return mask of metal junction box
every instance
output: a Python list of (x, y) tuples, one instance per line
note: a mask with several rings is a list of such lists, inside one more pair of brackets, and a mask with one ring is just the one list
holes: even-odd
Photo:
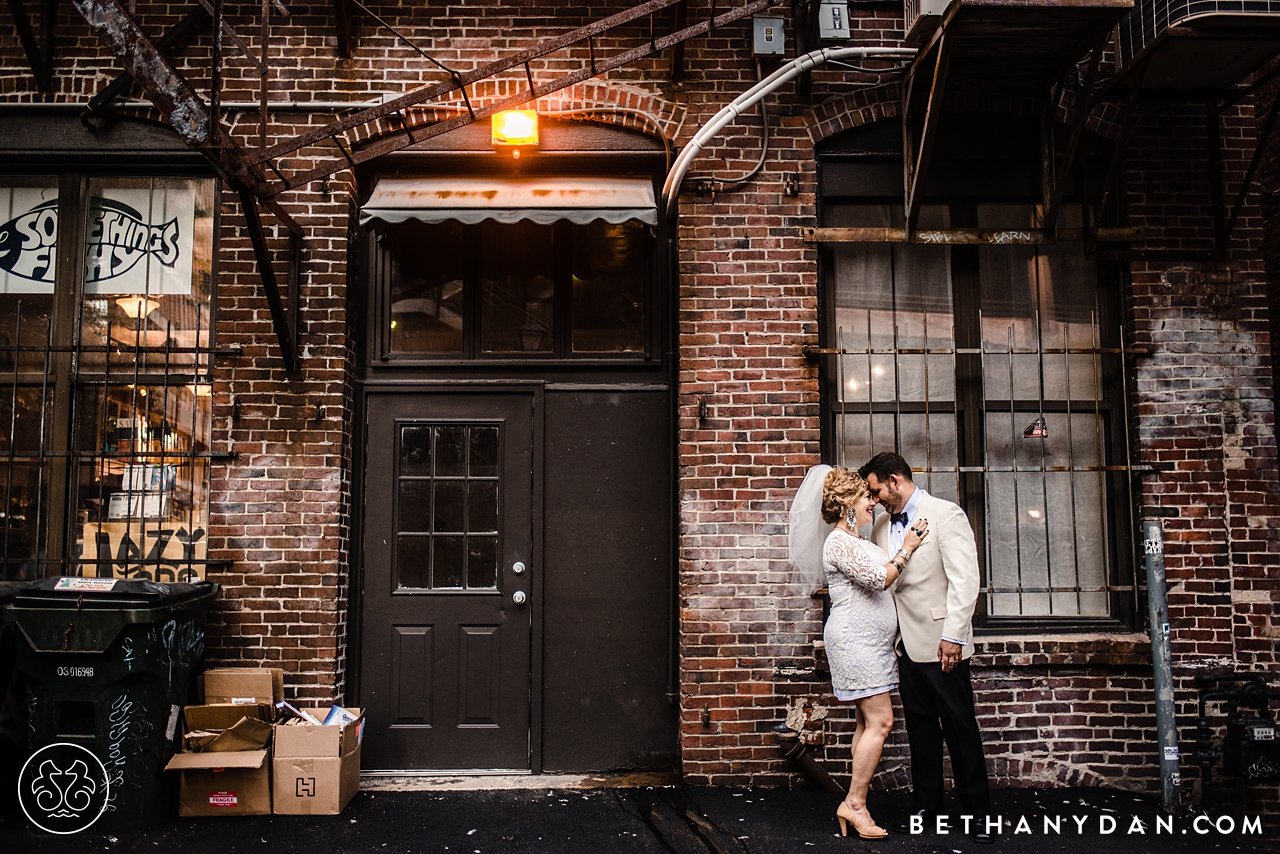
[(819, 35), (821, 40), (848, 40), (850, 36), (848, 6), (846, 0), (822, 0), (819, 9)]
[(905, 0), (905, 42), (910, 45), (920, 45), (930, 37), (940, 24), (943, 16), (952, 0)]
[(785, 49), (785, 42), (784, 19), (771, 17), (753, 17), (753, 53), (757, 56), (783, 56)]

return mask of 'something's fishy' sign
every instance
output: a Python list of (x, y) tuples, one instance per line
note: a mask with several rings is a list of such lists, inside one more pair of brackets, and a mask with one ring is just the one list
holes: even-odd
[(150, 256), (166, 267), (174, 267), (180, 256), (178, 221), (176, 217), (161, 225), (147, 224), (136, 210), (126, 205), (107, 199), (101, 199), (91, 208), (89, 232), (86, 239), (86, 283), (91, 284), (102, 283), (128, 275), (144, 257)]
[[(194, 214), (194, 193), (186, 186), (166, 186), (153, 188), (104, 188), (90, 199), (85, 241), (85, 292), (92, 294), (174, 294), (191, 292), (191, 281)], [(54, 285), (59, 227), (56, 188), (0, 188), (0, 287), (0, 293), (51, 293)]]

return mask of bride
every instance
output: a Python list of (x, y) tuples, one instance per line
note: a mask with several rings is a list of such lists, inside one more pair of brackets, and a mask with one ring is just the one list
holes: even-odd
[(863, 839), (884, 838), (888, 833), (877, 825), (867, 809), (866, 797), (886, 739), (894, 722), (889, 692), (898, 686), (898, 671), (893, 646), (897, 630), (895, 603), (887, 590), (897, 579), (928, 532), (928, 520), (920, 519), (906, 535), (902, 549), (891, 558), (857, 531), (872, 524), (874, 504), (865, 481), (849, 469), (820, 466), (810, 470), (793, 503), (790, 536), (792, 563), (814, 580), (819, 566), (828, 586), (832, 606), (823, 632), (835, 699), (855, 704), (856, 728), (852, 743), (852, 778), (849, 790), (836, 812), (842, 836), (847, 834), (848, 822)]

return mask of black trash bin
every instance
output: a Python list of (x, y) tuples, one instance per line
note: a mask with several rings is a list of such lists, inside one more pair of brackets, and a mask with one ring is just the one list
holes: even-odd
[[(14, 663), (15, 631), (11, 624), (0, 619), (0, 814), (19, 811), (17, 801), (12, 797), (24, 754), (26, 725), (25, 721), (26, 691)], [(28, 586), (28, 582), (0, 581), (0, 609), (8, 604), (16, 593)]]
[(15, 665), (27, 683), (29, 750), (32, 754), (49, 744), (68, 743), (86, 748), (103, 762), (109, 783), (107, 804), (92, 831), (125, 830), (162, 821), (172, 814), (176, 788), (163, 771), (176, 745), (175, 729), (180, 709), (188, 700), (188, 680), (203, 659), (207, 610), (220, 589), (213, 583), (186, 584), (67, 577), (42, 580), (15, 594), (4, 615), (15, 627)]

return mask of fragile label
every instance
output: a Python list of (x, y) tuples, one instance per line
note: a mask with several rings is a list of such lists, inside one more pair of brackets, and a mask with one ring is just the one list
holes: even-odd
[(54, 589), (60, 591), (87, 592), (112, 592), (117, 584), (117, 579), (92, 577), (88, 578), (76, 577), (60, 577), (56, 583)]
[(1176, 746), (1167, 746), (1163, 748), (1163, 758), (1166, 760), (1179, 760), (1179, 748)]
[(238, 798), (236, 792), (219, 791), (219, 792), (209, 792), (209, 804), (213, 807), (234, 807), (238, 806)]

